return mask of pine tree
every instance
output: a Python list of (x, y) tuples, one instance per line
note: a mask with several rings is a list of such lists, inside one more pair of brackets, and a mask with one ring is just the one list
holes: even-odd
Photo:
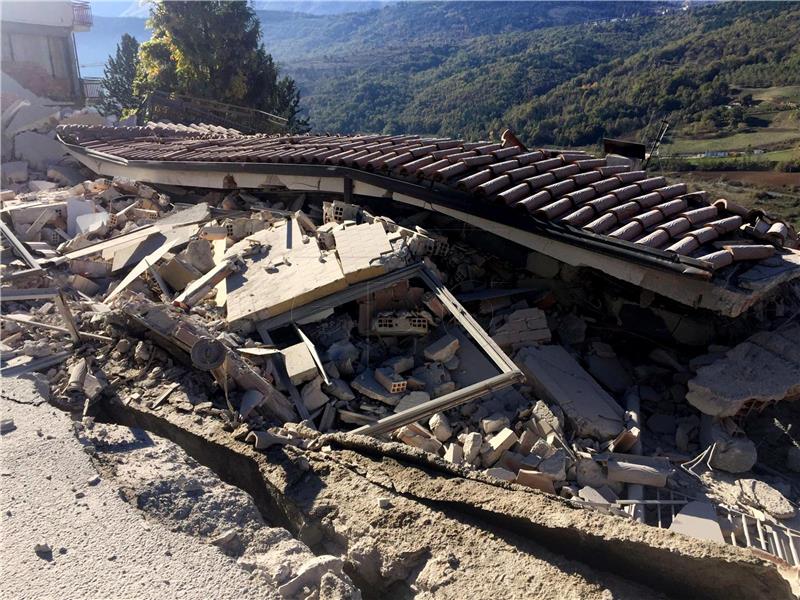
[(254, 9), (246, 1), (171, 1), (158, 1), (152, 5), (148, 24), (153, 32), (150, 40), (141, 45), (140, 62), (134, 86), (135, 93), (143, 96), (155, 90), (192, 96), (260, 110), (287, 118), (292, 129), (303, 129), (307, 125), (298, 118), (299, 93), (293, 80), (288, 77), (281, 77), (277, 66), (262, 44), (260, 23)]
[(139, 104), (139, 98), (133, 93), (133, 85), (139, 61), (138, 55), (139, 49), (139, 44), (135, 38), (125, 33), (117, 47), (115, 56), (110, 56), (104, 70), (104, 76), (101, 83), (99, 109), (104, 115), (113, 114), (123, 117), (137, 108)]

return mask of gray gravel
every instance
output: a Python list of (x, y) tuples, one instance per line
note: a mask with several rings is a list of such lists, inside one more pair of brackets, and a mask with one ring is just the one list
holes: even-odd
[[(264, 599), (277, 597), (277, 591), (260, 577), (254, 577), (217, 549), (184, 534), (170, 531), (158, 522), (145, 520), (141, 513), (121, 498), (115, 485), (104, 479), (94, 485), (89, 482), (98, 475), (85, 451), (75, 438), (69, 416), (48, 405), (21, 404), (7, 399), (11, 394), (4, 393), (0, 405), (0, 419), (13, 419), (16, 429), (2, 435), (0, 446), (0, 573), (3, 582), (0, 598), (17, 599), (31, 598), (114, 599), (178, 598), (193, 599)], [(38, 543), (49, 546), (53, 554), (34, 552)], [(1, 382), (6, 390), (11, 380)], [(25, 385), (27, 393), (35, 386)], [(16, 393), (23, 386), (14, 384)]]

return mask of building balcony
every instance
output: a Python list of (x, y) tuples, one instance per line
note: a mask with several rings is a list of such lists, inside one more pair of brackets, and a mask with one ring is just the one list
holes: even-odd
[(73, 30), (77, 32), (82, 32), (89, 31), (93, 24), (93, 18), (90, 3), (86, 1), (78, 1), (74, 0), (71, 2), (73, 15)]

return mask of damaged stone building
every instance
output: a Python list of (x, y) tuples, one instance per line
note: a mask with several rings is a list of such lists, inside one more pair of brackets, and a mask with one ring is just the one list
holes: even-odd
[[(78, 434), (100, 465), (109, 462), (109, 427), (126, 427), (166, 438), (254, 499), (261, 519), (281, 533), (270, 546), (241, 523), (216, 522), (202, 536), (283, 597), (463, 597), (477, 593), (550, 597), (793, 597), (799, 588), (798, 502), (800, 453), (794, 428), (800, 391), (800, 257), (797, 234), (789, 224), (648, 171), (633, 158), (548, 148), (527, 148), (508, 130), (499, 140), (477, 142), (416, 136), (248, 135), (217, 126), (152, 123), (139, 128), (67, 123), (57, 127), (57, 141), (70, 158), (46, 171), (52, 187), (18, 183), (3, 194), (2, 376), (48, 388), (50, 403), (75, 416)], [(7, 418), (3, 436), (21, 435), (18, 422)], [(281, 563), (263, 558), (271, 553), (304, 557)]]

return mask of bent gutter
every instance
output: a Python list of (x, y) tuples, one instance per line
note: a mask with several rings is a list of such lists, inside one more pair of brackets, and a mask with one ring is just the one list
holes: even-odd
[[(468, 195), (432, 185), (430, 187), (344, 166), (278, 163), (204, 162), (129, 160), (68, 143), (58, 134), (58, 139), (75, 158), (95, 172), (106, 175), (119, 175), (154, 183), (225, 189), (222, 179), (231, 176), (239, 187), (258, 188), (270, 183), (293, 189), (283, 179), (292, 178), (318, 180), (302, 189), (344, 193), (347, 181), (356, 182), (354, 194), (404, 203), (443, 214), (490, 232), (495, 228), (506, 229), (505, 235), (516, 243), (576, 266), (587, 265), (624, 281), (628, 281), (694, 308), (705, 308), (730, 317), (736, 317), (758, 300), (761, 295), (732, 290), (711, 283), (712, 271), (705, 261), (602, 236), (564, 225), (527, 217), (523, 218), (510, 208), (476, 201)], [(563, 256), (564, 248), (549, 248), (551, 244), (564, 245), (583, 254), (570, 260)], [(616, 265), (602, 265), (597, 254), (622, 262)], [(298, 188), (303, 182), (296, 180)], [(330, 184), (323, 187), (323, 180)]]

